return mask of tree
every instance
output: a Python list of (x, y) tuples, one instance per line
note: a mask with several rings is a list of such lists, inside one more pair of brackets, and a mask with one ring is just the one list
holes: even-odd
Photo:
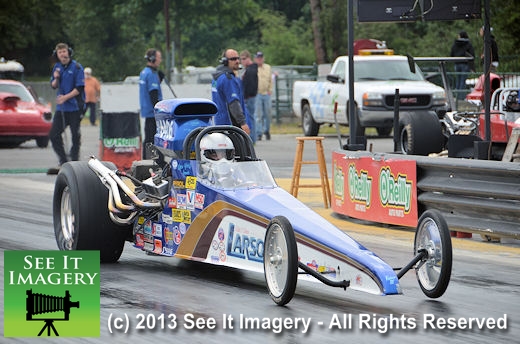
[(318, 64), (322, 64), (328, 62), (327, 52), (326, 45), (325, 41), (323, 37), (321, 23), (321, 0), (310, 0), (310, 8), (312, 16), (312, 28), (314, 45), (314, 49), (316, 60)]

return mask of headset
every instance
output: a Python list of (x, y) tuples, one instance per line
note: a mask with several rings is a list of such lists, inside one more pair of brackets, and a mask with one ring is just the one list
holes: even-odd
[[(74, 52), (73, 51), (73, 50), (68, 44), (62, 43), (64, 44), (67, 46), (67, 47), (69, 58), (72, 58)], [(52, 57), (57, 60), (58, 60), (57, 54), (57, 50), (56, 47), (53, 51)], [(57, 45), (60, 45), (61, 43), (60, 44)]]
[(146, 53), (144, 57), (147, 61), (151, 63), (155, 63), (156, 61), (156, 54), (157, 50), (155, 49), (149, 49)]
[(229, 60), (226, 56), (224, 51), (220, 59), (219, 60), (220, 63), (225, 66), (228, 66), (229, 62)]

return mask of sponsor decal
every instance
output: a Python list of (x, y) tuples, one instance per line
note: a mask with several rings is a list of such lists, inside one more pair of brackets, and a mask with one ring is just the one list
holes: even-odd
[(151, 235), (152, 233), (152, 222), (149, 220), (148, 222), (147, 220), (144, 226), (144, 233), (147, 234)]
[(171, 208), (177, 208), (177, 198), (175, 194), (173, 196), (168, 198), (168, 207)]
[(159, 254), (163, 253), (162, 252), (163, 247), (162, 246), (162, 240), (158, 239), (154, 239), (154, 248), (153, 252)]
[(144, 241), (148, 243), (153, 243), (154, 241), (154, 237), (150, 234), (144, 234)]
[(385, 207), (392, 206), (398, 208), (404, 209), (404, 213), (409, 213), (411, 208), (412, 190), (412, 181), (407, 179), (407, 175), (399, 174), (395, 179), (389, 167), (383, 167), (380, 172), (379, 179), (379, 193), (381, 204)]
[[(174, 234), (173, 236), (174, 230), (170, 229), (172, 228), (167, 227), (165, 228), (164, 229), (164, 237), (166, 245), (171, 246), (173, 246), (173, 240)], [(175, 229), (178, 227), (174, 227)]]
[(191, 211), (187, 210), (177, 209), (172, 209), (172, 215), (174, 222), (180, 222), (184, 223), (191, 224)]
[(333, 174), (334, 182), (334, 195), (336, 200), (339, 201), (338, 205), (339, 205), (343, 204), (345, 195), (344, 194), (345, 176), (343, 171), (341, 167), (336, 164), (334, 164), (334, 176)]
[(180, 189), (184, 189), (185, 187), (185, 185), (184, 180), (180, 180), (176, 179), (175, 181), (174, 179), (172, 184), (174, 188)]
[(194, 210), (195, 208), (195, 191), (193, 190), (186, 190), (186, 208), (190, 210)]
[(179, 245), (181, 241), (182, 237), (180, 231), (177, 229), (176, 228), (173, 232), (173, 238), (176, 245)]
[(135, 246), (141, 248), (144, 246), (144, 239), (143, 234), (139, 233), (136, 233), (135, 238)]
[(174, 252), (173, 254), (173, 249), (168, 247), (163, 247), (163, 249), (162, 254), (164, 255), (173, 256)]
[(160, 137), (165, 140), (173, 140), (174, 136), (173, 130), (173, 126), (170, 120), (163, 119), (161, 120), (156, 120), (157, 128), (157, 135)]
[(173, 219), (172, 219), (171, 215), (163, 213), (162, 214), (162, 221), (167, 224), (171, 224), (173, 223)]
[(162, 238), (162, 224), (158, 223), (153, 223), (152, 235), (155, 237), (158, 237)]
[(237, 231), (235, 233), (235, 224), (230, 221), (228, 230), (229, 234), (227, 241), (227, 247), (226, 251), (227, 255), (233, 257), (258, 262), (263, 262), (264, 243), (263, 239), (257, 238), (251, 235), (241, 234)]
[(177, 194), (177, 208), (180, 209), (186, 209), (186, 207), (187, 199), (186, 194)]
[(178, 227), (182, 235), (184, 235), (186, 232), (186, 224), (184, 223), (179, 223), (179, 226)]
[(201, 193), (196, 193), (195, 196), (195, 203), (194, 205), (196, 209), (203, 209), (205, 201), (205, 195)]
[(350, 199), (355, 202), (363, 204), (366, 208), (370, 208), (371, 202), (372, 177), (368, 175), (368, 171), (364, 170), (360, 170), (358, 175), (355, 164), (350, 164), (348, 170), (349, 192)]
[(114, 152), (119, 152), (134, 151), (135, 149), (140, 147), (139, 138), (140, 137), (135, 137), (131, 138), (105, 138), (103, 139), (103, 143), (104, 147), (109, 148), (114, 148)]
[(185, 182), (187, 190), (188, 189), (192, 189), (193, 191), (196, 187), (197, 178), (194, 176), (187, 176)]

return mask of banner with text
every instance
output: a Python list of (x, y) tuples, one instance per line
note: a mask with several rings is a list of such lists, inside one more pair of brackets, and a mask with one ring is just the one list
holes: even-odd
[(412, 160), (374, 160), (371, 156), (355, 158), (351, 158), (339, 152), (333, 152), (332, 168), (333, 172), (333, 194), (332, 209), (337, 213), (360, 219), (383, 223), (415, 227), (418, 220), (416, 174), (416, 162)]

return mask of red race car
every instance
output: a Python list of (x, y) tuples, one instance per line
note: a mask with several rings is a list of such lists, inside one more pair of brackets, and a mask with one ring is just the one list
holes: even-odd
[(44, 148), (48, 146), (49, 139), (48, 135), (51, 128), (52, 120), (52, 115), (50, 106), (42, 104), (38, 101), (36, 96), (22, 83), (14, 80), (0, 80), (0, 143), (4, 146), (17, 146), (28, 140), (35, 139), (38, 147)]

